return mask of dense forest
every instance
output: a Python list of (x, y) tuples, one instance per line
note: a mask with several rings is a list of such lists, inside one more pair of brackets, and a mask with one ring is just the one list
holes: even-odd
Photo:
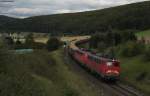
[(23, 19), (18, 19), (6, 18), (10, 20), (5, 20), (8, 22), (2, 21), (4, 17), (5, 16), (0, 16), (0, 30), (3, 31), (22, 31), (39, 32), (43, 32), (47, 33), (49, 32), (52, 34), (88, 34), (107, 31), (111, 29), (120, 30), (145, 30), (150, 28), (150, 11), (149, 13), (150, 7), (150, 1), (146, 1), (144, 2), (131, 4), (120, 6), (99, 10), (83, 12), (75, 13), (60, 14), (50, 15), (39, 16), (31, 17)]
[(10, 23), (17, 22), (19, 19), (6, 16), (0, 15), (0, 23), (1, 29), (3, 25)]

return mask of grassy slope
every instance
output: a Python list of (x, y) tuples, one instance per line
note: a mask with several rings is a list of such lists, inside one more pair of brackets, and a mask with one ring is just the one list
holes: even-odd
[[(150, 70), (149, 72), (150, 68), (150, 62), (145, 62), (142, 60), (142, 56), (136, 56), (138, 57), (124, 58), (120, 58), (121, 62), (122, 73), (121, 78), (124, 79), (123, 81), (127, 82), (143, 91), (149, 93), (150, 95), (150, 85), (149, 87), (150, 81)], [(144, 72), (148, 73), (147, 74), (145, 78), (142, 79), (144, 80), (138, 81), (136, 80), (137, 76), (138, 78), (140, 74)]]
[(33, 53), (13, 56), (7, 56), (9, 57), (5, 62), (7, 63), (5, 64), (1, 62), (0, 65), (0, 86), (1, 93), (0, 91), (0, 96), (9, 96), (7, 95), (15, 96), (99, 96), (100, 92), (90, 85), (87, 80), (81, 76), (80, 76), (68, 69), (67, 65), (64, 63), (63, 56), (60, 50), (52, 53), (48, 53), (47, 51), (37, 51)]

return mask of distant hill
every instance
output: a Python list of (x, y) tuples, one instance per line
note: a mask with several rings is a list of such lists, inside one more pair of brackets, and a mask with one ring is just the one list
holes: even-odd
[(131, 30), (143, 30), (150, 29), (150, 1), (145, 1), (145, 2), (130, 4), (116, 7), (108, 8), (100, 10), (91, 11), (75, 13), (60, 14), (50, 15), (38, 16), (27, 18), (13, 22), (8, 22), (4, 24), (0, 24), (1, 25), (0, 28), (2, 30), (19, 30), (24, 31), (43, 32), (50, 32), (54, 34), (62, 34), (66, 33), (75, 34), (91, 34), (95, 32), (104, 32), (111, 29), (126, 30), (130, 29)]
[[(16, 28), (19, 26), (15, 25), (14, 26), (15, 22), (17, 22), (21, 20), (17, 18), (14, 18), (6, 16), (0, 15), (0, 32), (4, 32), (2, 31), (6, 32), (4, 31), (8, 32), (7, 31), (9, 32), (9, 30), (13, 30), (13, 27), (17, 27)], [(10, 26), (9, 27), (9, 25), (10, 25)]]
[(6, 16), (0, 15), (0, 25), (3, 25), (4, 24), (16, 22), (16, 20), (20, 20), (19, 19)]

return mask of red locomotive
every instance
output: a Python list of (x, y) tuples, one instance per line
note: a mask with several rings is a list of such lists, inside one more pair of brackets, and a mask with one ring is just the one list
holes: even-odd
[(77, 49), (70, 48), (70, 53), (74, 59), (84, 66), (91, 70), (91, 71), (95, 72), (103, 78), (103, 79), (108, 80), (118, 80), (118, 78), (120, 74), (120, 62), (118, 60), (106, 58), (106, 57), (97, 56), (97, 55), (86, 50), (80, 49), (79, 48)]

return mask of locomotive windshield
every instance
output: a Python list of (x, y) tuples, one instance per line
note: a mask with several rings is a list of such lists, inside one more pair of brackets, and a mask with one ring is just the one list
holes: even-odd
[(95, 54), (100, 57), (111, 59), (116, 59), (115, 55), (112, 54), (100, 53)]

